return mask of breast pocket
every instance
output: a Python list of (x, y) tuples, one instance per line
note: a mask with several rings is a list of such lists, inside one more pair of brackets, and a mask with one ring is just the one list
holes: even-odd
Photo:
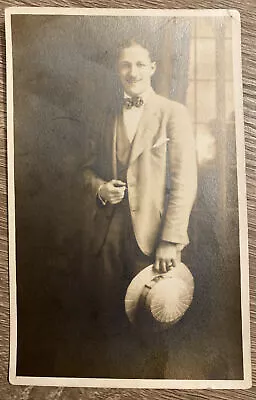
[(156, 142), (153, 144), (152, 149), (154, 149), (162, 146), (163, 145), (168, 143), (170, 139), (164, 136), (165, 137), (162, 137), (158, 138)]
[(168, 138), (164, 137), (166, 138), (161, 138), (157, 140), (155, 144), (151, 147), (151, 153), (156, 156), (160, 157), (164, 155), (166, 152), (166, 147), (169, 140), (169, 138)]

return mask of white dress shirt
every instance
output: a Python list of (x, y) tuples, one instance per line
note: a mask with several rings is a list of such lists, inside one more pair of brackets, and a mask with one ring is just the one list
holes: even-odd
[[(137, 107), (133, 106), (132, 108), (128, 109), (125, 107), (123, 107), (123, 123), (125, 127), (127, 136), (131, 144), (136, 134), (136, 133), (145, 105), (146, 102), (150, 94), (154, 90), (150, 87), (146, 92), (139, 96), (143, 99), (143, 105), (139, 107)], [(124, 98), (130, 98), (130, 96), (125, 93), (124, 94)]]

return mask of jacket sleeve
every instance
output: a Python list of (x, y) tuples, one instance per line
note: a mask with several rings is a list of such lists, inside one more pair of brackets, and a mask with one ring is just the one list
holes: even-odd
[(93, 198), (96, 198), (98, 191), (99, 187), (105, 182), (99, 175), (99, 168), (100, 158), (99, 160), (100, 143), (95, 142), (94, 140), (90, 140), (87, 149), (87, 155), (86, 160), (83, 166), (83, 172), (84, 182), (85, 188)]
[(169, 162), (167, 164), (170, 170), (168, 175), (170, 178), (170, 191), (166, 207), (161, 240), (167, 241), (179, 244), (183, 247), (189, 243), (188, 235), (187, 233), (190, 215), (195, 198), (197, 189), (197, 166), (195, 140), (192, 125), (186, 107), (178, 103), (174, 103), (167, 124), (167, 134), (169, 138), (168, 151)]

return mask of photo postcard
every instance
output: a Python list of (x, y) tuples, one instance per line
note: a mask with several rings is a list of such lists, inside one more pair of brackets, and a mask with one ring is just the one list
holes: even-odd
[(7, 110), (10, 306), (10, 358), (9, 381), (16, 385), (186, 389), (215, 388), (249, 388), (251, 384), (249, 317), (249, 288), (245, 163), (242, 97), (240, 15), (235, 10), (172, 10), (37, 8), (6, 8), (7, 92)]

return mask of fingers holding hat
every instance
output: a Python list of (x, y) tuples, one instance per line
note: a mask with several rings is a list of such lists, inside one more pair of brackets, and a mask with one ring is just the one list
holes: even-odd
[(167, 264), (165, 260), (161, 259), (156, 259), (154, 266), (155, 267), (153, 267), (156, 272), (161, 273), (166, 273), (167, 271)]
[(169, 268), (169, 261), (163, 260), (161, 260), (160, 263), (160, 271), (161, 273), (165, 273), (168, 272)]
[(156, 272), (160, 273), (164, 273), (168, 272), (171, 268), (176, 266), (177, 260), (176, 262), (177, 254), (177, 248), (176, 244), (171, 243), (167, 242), (161, 242), (156, 252), (156, 257), (155, 262), (153, 268)]
[(173, 258), (171, 260), (171, 266), (175, 268), (177, 265), (177, 260)]
[(153, 269), (154, 271), (159, 273), (160, 271), (160, 261), (157, 257), (153, 266)]
[(169, 260), (160, 259), (156, 259), (155, 263), (153, 267), (156, 272), (161, 273), (165, 273), (169, 271), (173, 266), (172, 262)]

